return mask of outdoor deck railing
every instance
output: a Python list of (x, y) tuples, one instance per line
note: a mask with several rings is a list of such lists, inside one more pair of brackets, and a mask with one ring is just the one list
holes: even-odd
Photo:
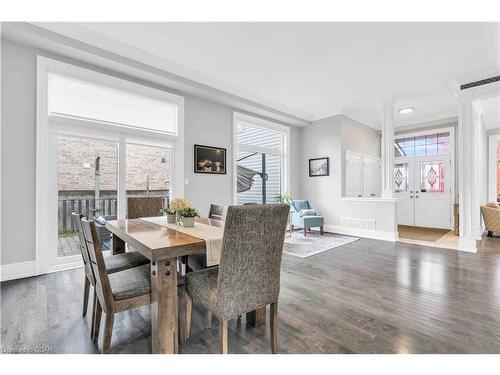
[[(90, 218), (98, 216), (117, 216), (117, 197), (112, 197), (102, 198), (96, 201), (96, 199), (88, 196), (77, 196), (73, 195), (69, 197), (59, 197), (58, 202), (58, 230), (60, 234), (70, 232), (74, 232), (74, 227), (71, 218), (72, 212), (80, 213)], [(157, 196), (164, 197), (164, 207), (168, 207), (169, 200), (165, 197), (168, 196), (168, 191), (156, 191), (148, 193), (144, 191), (127, 191), (126, 196), (129, 197), (143, 197), (148, 196), (152, 197)], [(96, 202), (100, 203), (96, 206)]]
[(59, 233), (64, 232), (74, 232), (74, 227), (71, 218), (72, 212), (80, 213), (88, 217), (100, 216), (117, 215), (117, 202), (116, 198), (102, 199), (98, 200), (99, 206), (98, 204), (99, 209), (96, 209), (96, 200), (92, 198), (71, 198), (67, 199), (58, 199), (58, 227)]

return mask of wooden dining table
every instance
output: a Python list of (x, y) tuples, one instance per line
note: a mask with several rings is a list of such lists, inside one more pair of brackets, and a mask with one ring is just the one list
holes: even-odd
[[(168, 353), (172, 354), (177, 352), (178, 333), (177, 329), (178, 313), (177, 276), (177, 259), (184, 256), (206, 253), (205, 240), (185, 234), (149, 221), (139, 219), (109, 220), (104, 226), (112, 233), (112, 254), (125, 253), (127, 243), (151, 261), (151, 319), (152, 353)], [(266, 319), (266, 307), (248, 313), (246, 319), (251, 325), (256, 326), (264, 324)], [(202, 218), (197, 221), (205, 224), (223, 227), (225, 222), (217, 220)]]

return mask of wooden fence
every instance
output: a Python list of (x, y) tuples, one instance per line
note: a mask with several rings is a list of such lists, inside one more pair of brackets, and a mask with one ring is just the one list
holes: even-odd
[(59, 233), (64, 232), (74, 232), (74, 227), (71, 218), (72, 212), (80, 213), (88, 217), (100, 216), (117, 215), (117, 202), (116, 198), (102, 199), (99, 200), (100, 205), (100, 209), (96, 211), (96, 200), (93, 198), (88, 198), (74, 199), (71, 198), (67, 199), (58, 199), (58, 227)]
[[(60, 234), (66, 232), (74, 232), (74, 227), (71, 218), (72, 212), (80, 213), (90, 218), (98, 216), (117, 216), (117, 201), (116, 196), (103, 198), (99, 200), (99, 210), (96, 209), (96, 202), (95, 198), (81, 194), (69, 192), (65, 192), (66, 196), (59, 196), (58, 201), (58, 230)], [(144, 191), (126, 191), (126, 197), (150, 197), (159, 196), (164, 198), (164, 207), (168, 207), (169, 202), (168, 195), (168, 190), (164, 191), (152, 191), (148, 192)]]

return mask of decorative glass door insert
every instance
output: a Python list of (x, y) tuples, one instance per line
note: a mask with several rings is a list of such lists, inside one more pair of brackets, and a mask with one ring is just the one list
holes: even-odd
[(408, 190), (408, 163), (403, 163), (401, 164), (396, 164), (394, 168), (394, 177), (395, 191), (396, 193), (407, 192)]
[(442, 161), (429, 161), (425, 162), (420, 162), (420, 192), (436, 192), (440, 193), (444, 192), (444, 170)]

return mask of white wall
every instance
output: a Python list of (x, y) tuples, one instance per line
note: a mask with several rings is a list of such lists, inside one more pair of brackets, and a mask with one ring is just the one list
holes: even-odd
[[(232, 141), (232, 118), (233, 108), (184, 94), (156, 84), (113, 72), (29, 46), (2, 40), (1, 88), (2, 112), (1, 116), (2, 128), (1, 150), (2, 154), (2, 165), (1, 228), (2, 236), (0, 265), (31, 261), (35, 259), (35, 185), (36, 99), (36, 58), (37, 54), (98, 71), (174, 93), (185, 97), (185, 176), (190, 182), (185, 188), (185, 197), (190, 200), (202, 215), (207, 215), (210, 203), (225, 205), (232, 203), (232, 167), (231, 163)], [(193, 174), (193, 144), (203, 144), (227, 148), (228, 175), (209, 175)], [(292, 162), (297, 165), (300, 130), (292, 126), (291, 131)], [(292, 163), (291, 194), (298, 192), (300, 179), (296, 174)]]
[(381, 134), (376, 130), (350, 118), (342, 115), (341, 141), (343, 150), (347, 150), (362, 153), (366, 156), (369, 156), (377, 158), (381, 158)]
[[(210, 203), (221, 205), (229, 205), (232, 201), (232, 132), (231, 128), (233, 111), (228, 107), (192, 97), (186, 97), (185, 104), (185, 177), (188, 181), (188, 185), (185, 185), (185, 198), (189, 200), (193, 206), (198, 208), (202, 216), (207, 216)], [(227, 149), (227, 175), (209, 175), (194, 173), (194, 153), (193, 148), (194, 144), (222, 147)]]
[[(297, 199), (308, 199), (313, 207), (319, 211), (325, 218), (325, 224), (326, 230), (349, 234), (392, 240), (396, 239), (395, 201), (372, 198), (342, 198), (342, 145), (356, 147), (356, 151), (376, 154), (380, 155), (380, 136), (374, 135), (371, 129), (358, 129), (363, 125), (341, 115), (338, 115), (313, 122), (310, 126), (301, 129), (302, 166), (301, 170), (302, 182), (300, 190), (300, 196), (292, 196)], [(330, 157), (330, 175), (323, 177), (308, 177), (308, 158)], [(376, 220), (376, 231), (354, 229), (341, 226), (341, 218), (368, 219)], [(343, 130), (343, 124), (347, 124)], [(349, 129), (353, 129), (352, 134)]]
[(1, 264), (20, 262), (24, 262), (35, 259), (35, 159), (36, 71), (36, 64), (34, 54), (29, 49), (16, 47), (6, 43), (2, 43), (2, 96), (2, 112), (1, 116), (2, 136), (1, 158), (2, 164), (2, 221)]

